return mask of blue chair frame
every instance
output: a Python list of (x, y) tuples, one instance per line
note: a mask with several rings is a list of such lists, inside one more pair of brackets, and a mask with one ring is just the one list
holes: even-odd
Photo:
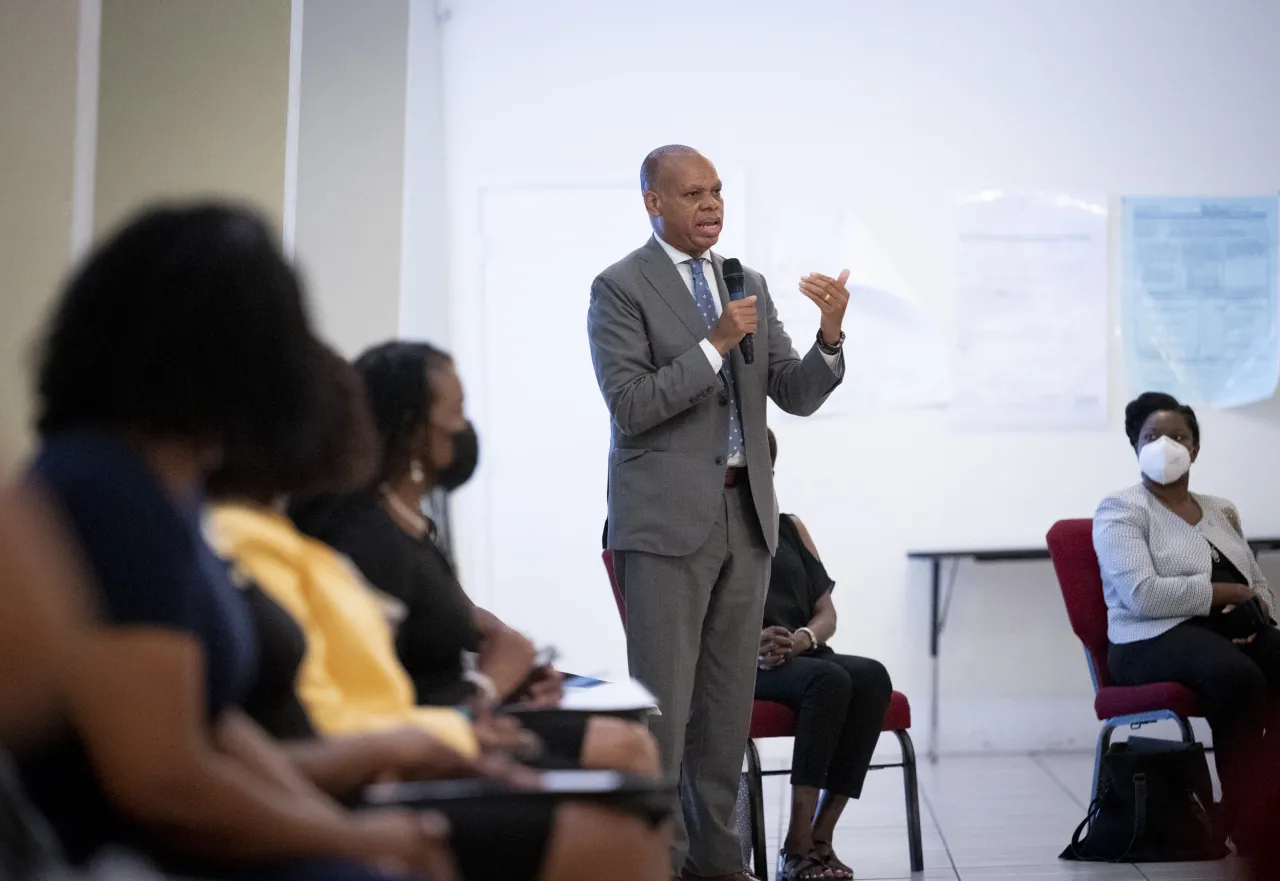
[[(1110, 746), (1114, 731), (1124, 726), (1135, 730), (1147, 725), (1165, 721), (1174, 721), (1179, 727), (1182, 741), (1186, 743), (1195, 743), (1196, 739), (1189, 720), (1169, 710), (1154, 710), (1141, 713), (1103, 719), (1095, 751), (1095, 759), (1090, 800), (1096, 799), (1098, 795), (1102, 759)], [(1096, 695), (1100, 689), (1098, 677), (1092, 657), (1086, 648), (1084, 652), (1094, 690)]]

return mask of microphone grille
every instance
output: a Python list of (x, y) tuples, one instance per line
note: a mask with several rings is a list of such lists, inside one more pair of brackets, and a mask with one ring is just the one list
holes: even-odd
[(737, 258), (727, 258), (723, 264), (723, 273), (726, 278), (733, 277), (742, 277), (744, 273), (741, 261)]

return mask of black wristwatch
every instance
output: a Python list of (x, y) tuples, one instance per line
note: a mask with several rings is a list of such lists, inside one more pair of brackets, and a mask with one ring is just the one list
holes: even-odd
[(816, 334), (817, 344), (821, 352), (832, 357), (840, 353), (845, 340), (845, 334), (842, 330), (838, 341), (834, 346), (827, 344), (824, 339), (821, 329)]

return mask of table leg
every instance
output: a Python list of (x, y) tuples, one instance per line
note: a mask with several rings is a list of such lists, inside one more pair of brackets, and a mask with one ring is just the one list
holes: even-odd
[(938, 761), (939, 734), (940, 679), (939, 660), (940, 636), (941, 570), (941, 559), (936, 557), (931, 560), (932, 573), (931, 598), (930, 646), (931, 670), (931, 706), (928, 757), (933, 764)]

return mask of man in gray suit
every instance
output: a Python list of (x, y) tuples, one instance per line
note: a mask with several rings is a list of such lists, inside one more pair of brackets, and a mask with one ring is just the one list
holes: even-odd
[[(746, 879), (733, 820), (742, 757), (749, 729), (763, 607), (778, 530), (778, 513), (766, 436), (766, 396), (787, 412), (802, 416), (816, 412), (843, 376), (841, 325), (848, 300), (846, 270), (838, 279), (814, 274), (800, 281), (801, 291), (819, 307), (821, 329), (803, 359), (792, 349), (761, 274), (746, 269), (745, 299), (728, 301), (721, 256), (712, 253), (724, 219), (720, 180), (711, 162), (689, 147), (671, 146), (652, 151), (642, 165), (640, 185), (655, 235), (644, 246), (602, 272), (592, 284), (587, 330), (597, 379), (613, 423), (609, 465), (608, 538), (625, 598), (630, 669), (660, 699), (662, 713), (652, 724), (669, 775), (679, 776), (681, 807), (675, 814), (673, 873), (687, 878)], [(738, 346), (746, 333), (754, 334), (755, 361), (746, 365)]]

